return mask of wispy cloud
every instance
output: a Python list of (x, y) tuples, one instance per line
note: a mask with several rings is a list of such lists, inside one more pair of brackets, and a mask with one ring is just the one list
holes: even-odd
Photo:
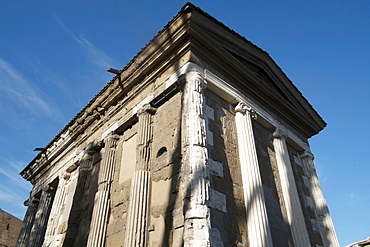
[(2, 206), (2, 209), (11, 214), (19, 218), (19, 219), (23, 219), (24, 214), (26, 210), (26, 208), (23, 204), (24, 201), (28, 199), (28, 193), (26, 194), (19, 193), (19, 191), (18, 190), (11, 187), (0, 184), (0, 199), (5, 206)]
[(57, 108), (52, 106), (50, 102), (46, 102), (43, 98), (41, 93), (39, 93), (34, 83), (25, 77), (18, 71), (9, 63), (0, 57), (0, 96), (6, 97), (8, 101), (13, 102), (13, 106), (17, 106), (29, 112), (34, 113), (40, 112), (47, 115), (49, 117), (58, 119), (62, 119), (62, 114)]
[(7, 179), (10, 184), (10, 185), (14, 185), (23, 189), (27, 191), (31, 188), (29, 182), (25, 181), (19, 174), (20, 171), (27, 165), (26, 162), (17, 160), (10, 160), (5, 158), (1, 158), (3, 164), (0, 168), (0, 174), (6, 177), (4, 178)]
[(69, 94), (70, 90), (68, 84), (64, 81), (66, 81), (66, 79), (62, 77), (55, 72), (48, 66), (45, 66), (47, 65), (41, 63), (39, 59), (35, 58), (35, 56), (30, 56), (26, 58), (22, 58), (23, 60), (26, 59), (28, 60), (27, 64), (31, 69), (34, 74), (44, 82), (50, 83), (52, 84), (64, 93)]
[(8, 212), (17, 217), (22, 218), (24, 214), (26, 208), (23, 206), (23, 202), (28, 198), (28, 194), (32, 187), (30, 183), (24, 180), (19, 174), (20, 169), (26, 165), (26, 163), (22, 161), (16, 160), (9, 160), (2, 158), (1, 161), (2, 164), (0, 170), (0, 195), (1, 207)]
[(65, 24), (55, 13), (54, 17), (57, 22), (67, 34), (81, 46), (88, 56), (91, 61), (96, 65), (105, 70), (110, 67), (115, 67), (118, 63), (116, 62), (105, 53), (101, 50), (96, 47), (88, 40), (82, 35), (78, 36), (73, 33)]

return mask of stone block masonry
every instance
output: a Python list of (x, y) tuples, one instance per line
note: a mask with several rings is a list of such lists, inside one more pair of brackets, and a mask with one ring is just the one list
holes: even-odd
[(22, 225), (22, 221), (6, 212), (1, 209), (0, 210), (0, 246), (7, 246), (11, 247), (16, 245), (17, 239), (21, 229)]
[(308, 139), (322, 130), (326, 124), (268, 54), (191, 3), (187, 3), (175, 17), (121, 70), (115, 70), (117, 74), (66, 126), (20, 174), (34, 186), (25, 204), (28, 208), (16, 246), (74, 247), (85, 246), (108, 246), (112, 247), (153, 246), (248, 246), (252, 247), (309, 246), (338, 246), (332, 221), (316, 175)]

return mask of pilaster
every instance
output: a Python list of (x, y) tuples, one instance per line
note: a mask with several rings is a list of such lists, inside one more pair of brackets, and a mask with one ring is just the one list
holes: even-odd
[[(201, 73), (192, 70), (184, 75), (183, 108), (183, 123), (182, 127), (183, 145), (183, 165), (186, 174), (184, 191), (186, 192), (186, 198), (184, 207), (185, 211), (184, 246), (210, 246), (210, 232), (211, 228), (210, 219), (210, 210), (207, 204), (209, 197), (209, 188), (210, 184), (209, 177), (209, 172), (207, 164), (208, 158), (206, 144), (206, 128), (204, 116), (204, 90), (207, 85)], [(222, 246), (222, 243), (218, 243), (218, 246)]]
[(23, 204), (26, 206), (28, 206), (24, 219), (22, 228), (18, 237), (17, 243), (16, 246), (19, 247), (26, 247), (28, 244), (30, 236), (30, 232), (31, 232), (34, 221), (38, 207), (39, 203), (39, 198), (34, 198), (36, 197), (32, 196)]
[(104, 141), (105, 145), (105, 151), (102, 157), (99, 174), (98, 183), (98, 190), (95, 195), (94, 205), (87, 244), (87, 246), (93, 247), (98, 246), (104, 246), (106, 233), (110, 200), (110, 192), (116, 160), (116, 147), (119, 136), (112, 132), (106, 137)]
[(304, 151), (301, 155), (301, 159), (305, 168), (307, 169), (308, 174), (307, 174), (310, 179), (310, 189), (313, 201), (314, 201), (316, 214), (319, 225), (323, 243), (325, 247), (335, 247), (339, 246), (339, 243), (337, 237), (331, 217), (329, 212), (328, 207), (321, 188), (313, 161), (314, 157), (312, 153), (308, 151)]
[(135, 171), (132, 178), (130, 194), (130, 202), (128, 212), (128, 218), (126, 230), (125, 246), (146, 246), (148, 241), (148, 227), (149, 215), (150, 201), (151, 181), (150, 160), (152, 136), (152, 128), (151, 119), (152, 115), (156, 110), (146, 103), (137, 113), (138, 117), (138, 132), (136, 152), (137, 152), (136, 156), (137, 158)]
[(272, 239), (269, 225), (267, 215), (265, 199), (262, 185), (261, 176), (258, 163), (257, 153), (254, 139), (252, 123), (252, 118), (256, 119), (256, 115), (252, 109), (243, 103), (239, 103), (235, 109), (236, 115), (235, 117), (238, 137), (239, 156), (240, 160), (242, 176), (247, 219), (248, 237), (250, 246), (258, 246), (273, 247)]
[(283, 197), (287, 213), (287, 219), (290, 226), (294, 244), (294, 246), (301, 247), (307, 247), (311, 246), (311, 245), (302, 209), (300, 202), (292, 167), (290, 160), (286, 142), (287, 135), (283, 130), (278, 128), (273, 135), (273, 143), (275, 151), (278, 168), (282, 189)]

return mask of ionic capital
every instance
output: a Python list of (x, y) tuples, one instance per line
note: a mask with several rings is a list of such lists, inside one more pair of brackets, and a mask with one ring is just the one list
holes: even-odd
[(104, 138), (105, 148), (115, 148), (118, 140), (119, 140), (120, 136), (113, 131), (111, 132)]
[(239, 102), (237, 106), (235, 108), (234, 112), (236, 113), (238, 112), (243, 114), (247, 114), (249, 113), (252, 119), (257, 120), (257, 115), (255, 111), (250, 106), (243, 102)]
[(28, 206), (32, 205), (31, 206), (35, 205), (39, 203), (40, 199), (35, 197), (36, 196), (30, 196), (30, 198), (28, 198), (25, 202), (24, 200), (24, 204), (23, 202), (24, 206)]
[(92, 160), (94, 153), (97, 151), (95, 146), (93, 142), (89, 143), (86, 147), (84, 151), (84, 153), (81, 159), (81, 161), (86, 160)]
[(138, 109), (137, 113), (138, 117), (143, 114), (154, 114), (156, 112), (156, 108), (154, 108), (149, 104), (145, 104), (139, 109)]
[(314, 160), (314, 156), (310, 151), (306, 150), (302, 152), (300, 156), (302, 159), (303, 159), (308, 158), (306, 159)]
[(278, 139), (286, 139), (288, 135), (286, 131), (283, 127), (277, 127), (273, 133), (272, 137)]
[(189, 83), (194, 84), (195, 87), (194, 90), (200, 92), (206, 88), (207, 87), (207, 83), (202, 74), (196, 71), (189, 71), (191, 72), (187, 72), (184, 76), (184, 83)]
[[(25, 200), (23, 204), (25, 205), (23, 206), (29, 206), (31, 204), (36, 203), (34, 202), (35, 198), (33, 197), (28, 198), (27, 200)], [(38, 199), (37, 202), (39, 201)]]

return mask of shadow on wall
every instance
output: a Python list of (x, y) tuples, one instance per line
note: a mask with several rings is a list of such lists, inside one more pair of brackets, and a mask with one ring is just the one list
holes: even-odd
[[(209, 233), (213, 238), (222, 241), (225, 245), (232, 246), (247, 240), (242, 238), (242, 234), (247, 235), (246, 230), (242, 231), (238, 225), (244, 225), (245, 230), (246, 220), (244, 203), (241, 198), (238, 200), (235, 195), (234, 186), (236, 182), (234, 182), (234, 177), (238, 176), (235, 172), (231, 173), (231, 169), (239, 169), (240, 174), (240, 168), (230, 167), (228, 160), (234, 159), (233, 165), (238, 167), (237, 157), (231, 157), (234, 155), (226, 153), (225, 141), (223, 137), (225, 134), (222, 125), (222, 119), (225, 115), (219, 114), (218, 118), (211, 128), (217, 140), (215, 146), (207, 145), (209, 159), (216, 161), (223, 164), (223, 177), (216, 174), (209, 172), (209, 165), (206, 166), (207, 171), (201, 170), (195, 171), (199, 174), (193, 174), (193, 177), (199, 181), (188, 181), (189, 185), (181, 195), (178, 188), (185, 179), (182, 175), (186, 174), (188, 167), (184, 167), (185, 163), (181, 154), (184, 148), (184, 137), (181, 135), (182, 131), (178, 131), (178, 135), (176, 140), (176, 150), (172, 154), (171, 159), (174, 163), (172, 172), (171, 191), (167, 196), (171, 199), (166, 211), (165, 224), (165, 231), (162, 240), (161, 246), (172, 246), (173, 240), (173, 232), (176, 231), (174, 219), (175, 202), (179, 200), (184, 200), (182, 212), (183, 217), (190, 206), (191, 184), (203, 183), (200, 179), (206, 174), (210, 174), (207, 179), (210, 181), (210, 191), (216, 191), (213, 193), (221, 193), (225, 195), (226, 212), (223, 211), (213, 206), (216, 202), (210, 200), (206, 202), (210, 209), (210, 217), (212, 230)], [(184, 125), (182, 117), (179, 119), (178, 128)], [(180, 116), (183, 116), (184, 108), (182, 104)], [(177, 229), (184, 229), (184, 224)], [(181, 102), (185, 101), (182, 94)], [(183, 238), (180, 244), (184, 245)], [(240, 181), (240, 188), (242, 186)]]
[[(183, 100), (183, 95), (182, 93), (181, 102), (180, 113), (180, 117), (176, 127), (178, 131), (174, 146), (175, 146), (175, 150), (171, 152), (169, 160), (171, 161), (173, 167), (171, 177), (171, 188), (168, 195), (169, 201), (165, 213), (165, 227), (164, 232), (160, 246), (166, 247), (167, 246), (172, 246), (173, 242), (173, 236), (175, 229), (173, 229), (174, 223), (174, 216), (175, 204), (181, 195), (179, 195), (179, 189), (181, 178), (181, 164), (182, 156), (181, 158), (182, 137), (181, 132), (182, 120), (183, 108), (182, 104)], [(171, 37), (168, 42), (169, 43), (168, 47), (172, 47), (175, 41), (173, 37), (169, 28), (166, 28), (164, 34), (167, 38)], [(174, 71), (178, 72), (181, 66), (179, 58), (174, 64)], [(157, 153), (158, 157), (164, 154)], [(183, 246), (183, 240), (180, 246)]]
[(90, 168), (84, 168), (80, 165), (79, 169), (86, 169), (80, 171), (77, 179), (77, 183), (72, 202), (73, 202), (70, 212), (68, 220), (68, 226), (63, 244), (64, 247), (79, 246), (86, 246), (92, 214), (94, 202), (94, 196), (97, 191), (98, 187), (98, 181), (97, 177), (99, 173), (101, 161), (101, 156), (99, 152), (96, 152), (93, 156), (92, 164)]

